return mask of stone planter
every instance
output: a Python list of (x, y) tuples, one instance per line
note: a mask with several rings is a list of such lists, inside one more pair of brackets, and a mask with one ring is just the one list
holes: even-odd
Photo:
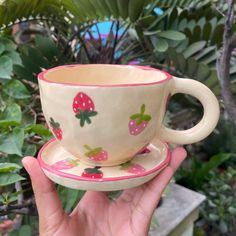
[(205, 200), (205, 196), (181, 186), (176, 184), (170, 183), (168, 192), (164, 198), (162, 203), (157, 209), (154, 214), (153, 223), (150, 229), (149, 236), (193, 236), (193, 229), (194, 221), (198, 219), (199, 213), (199, 207), (201, 203)]

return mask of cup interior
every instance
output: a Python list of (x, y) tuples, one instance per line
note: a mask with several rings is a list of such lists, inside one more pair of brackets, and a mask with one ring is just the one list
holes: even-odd
[(73, 65), (61, 66), (53, 68), (43, 72), (39, 75), (39, 79), (54, 83), (65, 84), (83, 85), (98, 86), (106, 86), (129, 85), (137, 85), (148, 84), (159, 83), (166, 80), (170, 78), (170, 75), (162, 71), (155, 69), (147, 67), (126, 65), (111, 65), (90, 64), (86, 65)]

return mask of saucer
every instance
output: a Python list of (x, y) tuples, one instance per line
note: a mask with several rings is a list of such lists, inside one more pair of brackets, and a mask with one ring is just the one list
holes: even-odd
[(55, 139), (52, 139), (42, 147), (38, 155), (38, 160), (42, 169), (48, 178), (56, 183), (70, 188), (83, 190), (106, 191), (112, 191), (125, 189), (135, 187), (141, 185), (155, 177), (161, 170), (167, 166), (170, 160), (170, 151), (167, 144), (158, 140), (154, 140), (145, 150), (135, 156), (131, 161), (117, 166), (107, 167), (98, 167), (100, 166), (93, 167), (79, 161), (80, 160), (68, 152), (62, 147), (59, 144)]

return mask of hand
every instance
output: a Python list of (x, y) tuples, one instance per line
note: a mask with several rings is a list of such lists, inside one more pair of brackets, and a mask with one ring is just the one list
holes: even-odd
[(161, 197), (161, 195), (176, 170), (180, 165), (186, 156), (186, 151), (182, 148), (176, 148), (172, 153), (171, 162), (159, 175), (149, 182), (141, 186), (135, 188), (124, 190), (118, 198), (114, 201), (109, 199), (105, 192), (99, 192), (87, 191), (71, 214), (67, 215), (63, 210), (54, 184), (45, 176), (36, 159), (32, 157), (26, 157), (21, 161), (30, 176), (34, 192), (39, 215), (39, 226), (40, 236), (62, 236), (66, 235), (71, 236), (128, 236), (141, 236), (148, 235), (149, 228), (152, 216)]

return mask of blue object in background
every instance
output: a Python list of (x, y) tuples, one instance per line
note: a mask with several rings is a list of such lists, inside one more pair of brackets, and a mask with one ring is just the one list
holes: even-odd
[[(111, 29), (112, 23), (112, 21), (103, 21), (105, 22), (101, 22), (97, 23), (91, 27), (89, 31), (93, 36), (95, 39), (99, 39), (99, 37), (100, 37), (102, 41), (102, 45), (105, 45), (107, 40), (107, 36), (109, 35)], [(143, 60), (141, 60), (137, 58), (127, 63), (133, 65), (137, 65)], [(122, 52), (123, 51), (119, 50), (115, 52), (114, 57), (116, 59), (122, 56)], [(124, 33), (125, 29), (123, 28), (119, 28), (118, 33), (118, 38)], [(116, 25), (114, 23), (112, 30), (113, 34), (116, 35), (117, 31)], [(86, 40), (89, 40), (90, 38), (90, 34), (86, 32), (84, 36)], [(76, 45), (78, 52), (80, 49), (80, 45), (78, 42), (77, 47)]]
[[(99, 32), (101, 38), (106, 38), (109, 33), (111, 29), (112, 23), (112, 21), (103, 21), (105, 22), (101, 22), (97, 23), (97, 27), (96, 25), (94, 25), (90, 28), (90, 32), (92, 33), (94, 38), (99, 38)], [(118, 37), (121, 36), (124, 31), (124, 28), (120, 28), (118, 31)], [(116, 25), (114, 25), (112, 29), (113, 34), (115, 35), (116, 33)], [(88, 33), (86, 33), (85, 36), (85, 38), (89, 39), (90, 37)], [(98, 31), (97, 29), (98, 27)]]
[(161, 8), (157, 7), (158, 8), (154, 8), (154, 12), (158, 15), (162, 16), (164, 13), (164, 12)]
[[(162, 16), (164, 13), (164, 12), (161, 8), (157, 7), (152, 10), (158, 15)], [(151, 6), (151, 4), (149, 4), (144, 8), (148, 10)]]

